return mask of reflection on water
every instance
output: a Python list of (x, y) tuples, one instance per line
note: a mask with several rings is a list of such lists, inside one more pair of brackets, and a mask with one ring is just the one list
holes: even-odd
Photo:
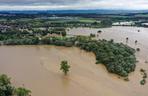
[[(148, 29), (143, 28), (129, 27), (111, 27), (113, 28), (100, 29), (104, 31), (100, 34), (99, 38), (104, 38), (109, 39), (113, 38), (117, 42), (125, 42), (127, 35), (129, 38), (129, 45), (135, 48), (140, 47), (141, 52), (137, 54), (138, 60), (140, 61), (137, 65), (136, 71), (130, 74), (130, 81), (126, 82), (120, 79), (116, 76), (108, 73), (103, 65), (95, 65), (95, 58), (94, 54), (86, 52), (77, 48), (70, 48), (51, 46), (0, 46), (0, 73), (5, 73), (12, 77), (13, 83), (18, 86), (23, 85), (32, 90), (32, 96), (148, 96), (147, 88), (148, 90), (148, 84), (142, 86), (138, 83), (141, 79), (141, 75), (139, 72), (140, 68), (144, 68), (144, 69), (148, 70), (148, 65), (143, 62), (147, 59), (148, 45), (147, 46), (148, 35)], [(60, 66), (60, 62), (63, 60), (67, 60), (71, 66), (70, 72), (69, 72), (68, 76), (64, 76), (64, 74), (59, 70)], [(84, 34), (89, 35), (88, 31), (93, 32), (97, 32), (98, 29), (72, 29), (69, 33), (77, 35), (80, 34)], [(135, 40), (139, 40), (137, 45), (134, 44)], [(137, 29), (141, 30), (138, 34)]]

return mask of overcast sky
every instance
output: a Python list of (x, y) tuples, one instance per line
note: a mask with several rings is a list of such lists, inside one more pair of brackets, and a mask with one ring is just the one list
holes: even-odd
[(0, 0), (0, 10), (53, 10), (53, 9), (57, 10), (68, 9), (128, 9), (143, 10), (148, 9), (148, 0)]

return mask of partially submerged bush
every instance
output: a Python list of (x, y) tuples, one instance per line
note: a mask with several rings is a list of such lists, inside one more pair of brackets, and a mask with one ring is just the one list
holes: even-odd
[(146, 84), (146, 80), (144, 79), (140, 81), (141, 86), (142, 85), (145, 85)]
[(32, 92), (30, 90), (20, 87), (16, 89), (15, 88), (15, 92), (16, 96), (31, 96), (30, 93)]
[(21, 88), (16, 88), (13, 86), (12, 85), (10, 79), (7, 75), (3, 74), (4, 75), (0, 75), (0, 96), (30, 96), (31, 91), (25, 88), (19, 87)]
[(147, 78), (147, 73), (144, 73), (143, 76), (143, 78)]
[(102, 33), (102, 31), (100, 30), (98, 30), (97, 33)]
[(138, 48), (135, 50), (139, 52), (140, 50), (140, 48)]
[(129, 81), (129, 78), (127, 77), (123, 79), (126, 81)]
[(3, 74), (4, 75), (0, 75), (0, 96), (12, 96), (14, 91), (14, 87), (11, 85), (10, 78), (6, 76), (8, 75)]
[(140, 72), (145, 72), (145, 70), (144, 69), (140, 69)]
[(142, 72), (143, 77), (141, 78), (143, 78), (140, 82), (141, 85), (145, 85), (147, 76), (146, 70), (142, 69), (140, 69), (141, 74)]

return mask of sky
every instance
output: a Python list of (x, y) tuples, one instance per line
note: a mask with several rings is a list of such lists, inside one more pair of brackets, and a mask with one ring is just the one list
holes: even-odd
[(148, 0), (0, 0), (0, 10), (66, 10), (89, 9), (113, 9), (118, 10), (116, 9), (129, 10), (127, 9), (134, 10), (147, 10), (148, 8)]

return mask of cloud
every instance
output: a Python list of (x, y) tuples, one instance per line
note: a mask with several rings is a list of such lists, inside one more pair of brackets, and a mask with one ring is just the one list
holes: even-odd
[(144, 9), (148, 9), (148, 0), (0, 0), (0, 10), (46, 10), (50, 9), (48, 10), (57, 9), (55, 10), (64, 9), (137, 9), (135, 10), (140, 9), (138, 10)]
[(3, 5), (1, 4), (6, 5), (28, 5), (26, 4), (30, 5), (43, 4), (47, 4), (60, 5), (64, 5), (73, 4), (74, 3), (85, 2), (90, 1), (88, 2), (97, 1), (95, 0), (0, 0), (0, 4)]

